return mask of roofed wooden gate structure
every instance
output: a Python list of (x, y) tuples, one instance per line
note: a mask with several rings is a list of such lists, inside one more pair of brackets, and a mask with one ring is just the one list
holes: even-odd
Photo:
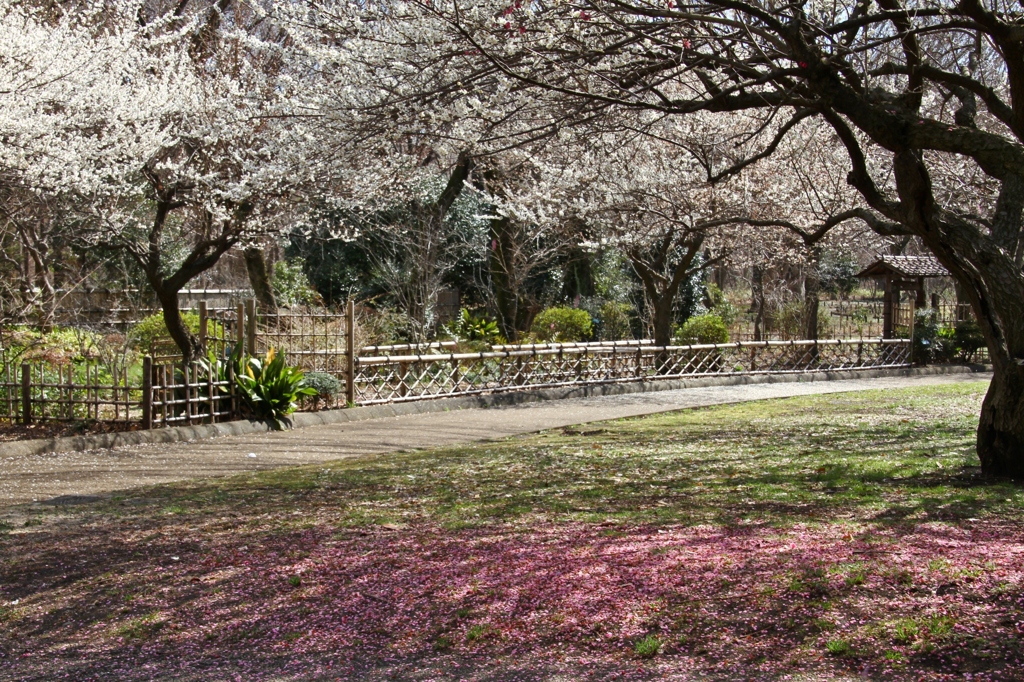
[(925, 278), (950, 277), (948, 270), (933, 256), (904, 256), (884, 255), (877, 261), (868, 266), (855, 276), (864, 279), (871, 278), (884, 280), (883, 319), (883, 338), (894, 338), (901, 291), (915, 292), (914, 309), (926, 307), (925, 290)]

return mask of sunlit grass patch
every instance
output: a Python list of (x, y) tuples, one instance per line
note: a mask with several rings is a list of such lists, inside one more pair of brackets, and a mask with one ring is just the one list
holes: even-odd
[(165, 626), (166, 622), (160, 619), (160, 612), (151, 612), (151, 613), (130, 619), (114, 628), (113, 635), (131, 640), (147, 639), (157, 634), (159, 630)]
[[(899, 391), (852, 393), (730, 405), (610, 422), (584, 437), (575, 430), (560, 430), (483, 445), (447, 448), (427, 453), (403, 453), (245, 475), (210, 483), (184, 483), (147, 493), (164, 499), (164, 511), (178, 515), (213, 513), (214, 509), (247, 509), (256, 504), (271, 513), (314, 504), (327, 504), (335, 524), (345, 528), (431, 520), (454, 530), (498, 524), (571, 521), (669, 524), (730, 523), (747, 520), (765, 523), (817, 522), (844, 515), (891, 523), (938, 518), (959, 519), (1001, 510), (1019, 510), (1024, 503), (1012, 485), (978, 483), (973, 453), (976, 416), (984, 385), (968, 383)], [(303, 519), (280, 518), (282, 525), (301, 526)]]
[(827, 639), (826, 646), (828, 653), (834, 656), (844, 656), (850, 654), (852, 651), (852, 645), (847, 640), (839, 638)]

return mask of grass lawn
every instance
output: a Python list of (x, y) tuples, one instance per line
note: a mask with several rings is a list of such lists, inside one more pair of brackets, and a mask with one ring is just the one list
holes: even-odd
[(129, 491), (101, 503), (33, 513), (26, 525), (0, 527), (0, 680), (578, 680), (583, 679), (848, 680), (1024, 680), (1024, 487), (980, 479), (972, 446), (983, 383), (895, 391), (850, 393), (725, 406), (594, 425), (481, 445), (379, 457)]

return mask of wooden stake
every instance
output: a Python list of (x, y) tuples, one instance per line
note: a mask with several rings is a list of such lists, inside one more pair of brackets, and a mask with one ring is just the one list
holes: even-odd
[(205, 300), (198, 303), (199, 325), (198, 334), (200, 346), (205, 350), (207, 349), (208, 325), (208, 310), (207, 303)]
[(355, 325), (354, 300), (349, 300), (346, 309), (346, 369), (345, 373), (346, 383), (346, 399), (347, 405), (351, 405), (355, 403)]
[(153, 428), (153, 365), (151, 356), (144, 356), (143, 361), (142, 414), (143, 428), (148, 430)]
[(21, 371), (21, 391), (22, 413), (22, 420), (25, 425), (32, 423), (31, 396), (31, 366), (27, 363), (23, 363)]
[(243, 352), (244, 344), (244, 329), (245, 315), (244, 304), (241, 302), (237, 304), (236, 315), (236, 341), (235, 350), (240, 356)]
[(248, 355), (252, 357), (256, 355), (256, 334), (257, 330), (256, 309), (256, 299), (246, 299), (247, 334), (247, 346), (246, 350)]

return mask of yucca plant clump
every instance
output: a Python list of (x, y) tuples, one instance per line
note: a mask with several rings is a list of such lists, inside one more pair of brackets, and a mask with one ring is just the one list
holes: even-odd
[(286, 365), (284, 354), (270, 348), (263, 359), (256, 357), (239, 357), (235, 374), (237, 386), (243, 402), (254, 418), (268, 422), (275, 428), (279, 430), (291, 424), (288, 416), (296, 410), (298, 400), (305, 396), (313, 396), (317, 394), (317, 390), (304, 384), (304, 373), (300, 369)]

